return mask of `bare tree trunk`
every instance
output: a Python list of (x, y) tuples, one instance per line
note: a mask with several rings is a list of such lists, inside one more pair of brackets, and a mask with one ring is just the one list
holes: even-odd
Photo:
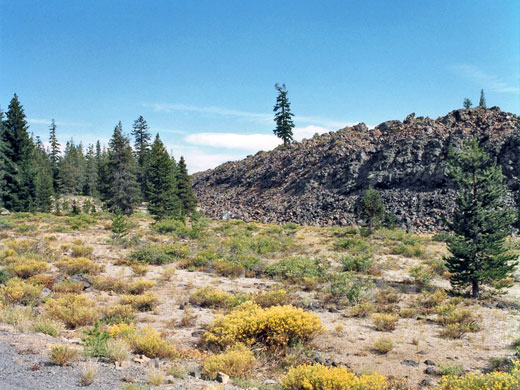
[(472, 297), (475, 299), (479, 299), (480, 293), (479, 284), (478, 280), (474, 279), (472, 281)]

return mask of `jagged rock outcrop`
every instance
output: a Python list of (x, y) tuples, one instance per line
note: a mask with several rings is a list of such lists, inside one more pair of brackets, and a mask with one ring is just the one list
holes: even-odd
[(422, 231), (432, 231), (442, 226), (442, 216), (454, 208), (454, 191), (445, 173), (449, 147), (459, 148), (464, 140), (475, 135), (481, 138), (488, 152), (497, 158), (502, 167), (510, 192), (509, 201), (516, 207), (520, 207), (520, 117), (495, 108), (478, 108), (456, 110), (435, 120), (410, 114), (403, 122), (395, 120), (385, 122), (370, 130), (362, 123), (284, 147), (280, 147), (268, 152), (260, 152), (243, 160), (225, 163), (214, 169), (195, 174), (192, 179), (202, 212), (211, 217), (218, 218), (224, 217), (282, 223), (289, 222), (311, 225), (344, 225), (357, 223), (357, 207), (363, 191), (371, 185), (380, 191), (387, 210), (394, 213), (402, 227)]

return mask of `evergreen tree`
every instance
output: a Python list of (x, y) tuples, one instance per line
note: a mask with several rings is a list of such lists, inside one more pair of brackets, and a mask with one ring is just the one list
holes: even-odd
[(119, 122), (109, 143), (108, 160), (108, 169), (109, 173), (108, 178), (109, 187), (106, 202), (109, 209), (114, 212), (118, 207), (124, 214), (128, 215), (132, 213), (136, 204), (140, 199), (140, 193), (138, 184), (136, 178), (136, 173), (137, 167), (129, 139), (123, 135), (121, 122)]
[(96, 146), (96, 154), (97, 180), (97, 192), (102, 200), (105, 201), (108, 199), (110, 185), (109, 180), (109, 175), (110, 175), (108, 163), (108, 153), (105, 148), (101, 149), (100, 141), (97, 141)]
[(486, 101), (484, 93), (484, 91), (482, 88), (481, 90), (479, 104), (480, 107), (484, 107), (485, 109), (486, 105)]
[(0, 107), (0, 208), (3, 207), (3, 199), (5, 195), (6, 185), (5, 172), (6, 174), (6, 167), (8, 163), (6, 154), (5, 153), (5, 144), (2, 138), (3, 129), (4, 123), (4, 116), (3, 112)]
[(52, 198), (54, 192), (53, 188), (52, 165), (48, 156), (39, 137), (37, 137), (36, 147), (34, 149), (35, 181), (35, 206), (36, 210), (44, 212), (51, 212)]
[(113, 239), (118, 242), (122, 240), (129, 232), (129, 225), (126, 217), (119, 208), (116, 208), (114, 212), (112, 219), (111, 229), (113, 233)]
[(467, 109), (471, 108), (472, 104), (471, 100), (469, 98), (465, 98), (463, 102), (463, 106), (466, 110)]
[(23, 107), (20, 103), (16, 94), (14, 94), (9, 106), (3, 126), (1, 137), (4, 144), (4, 169), (3, 179), (5, 183), (4, 196), (3, 201), (6, 208), (12, 211), (28, 211), (32, 209), (34, 204), (34, 194), (35, 188), (34, 181), (33, 158), (33, 150), (34, 146), (28, 132), (28, 127)]
[(60, 178), (59, 171), (60, 149), (60, 145), (57, 139), (56, 132), (56, 124), (54, 119), (52, 119), (50, 127), (49, 144), (50, 142), (50, 158), (52, 170), (53, 184), (54, 192), (58, 195), (60, 192)]
[(285, 146), (291, 143), (293, 139), (293, 131), (294, 125), (292, 119), (293, 115), (290, 110), (290, 104), (287, 97), (287, 90), (285, 84), (279, 85), (278, 83), (274, 85), (278, 92), (278, 96), (273, 111), (275, 112), (275, 116), (274, 120), (276, 123), (276, 127), (273, 132), (277, 136), (283, 140)]
[(181, 202), (183, 210), (183, 212), (185, 215), (193, 213), (196, 209), (197, 201), (194, 195), (191, 180), (187, 170), (187, 167), (183, 156), (181, 156), (179, 161), (176, 167), (177, 192)]
[(361, 211), (363, 216), (367, 219), (369, 227), (370, 233), (373, 233), (374, 226), (381, 222), (384, 217), (385, 209), (380, 195), (378, 191), (372, 188), (365, 191), (363, 197), (361, 201)]
[(463, 150), (457, 153), (451, 152), (450, 156), (448, 173), (457, 188), (456, 209), (448, 226), (453, 234), (447, 245), (451, 255), (446, 258), (448, 270), (451, 274), (450, 281), (454, 287), (462, 287), (471, 286), (473, 298), (479, 298), (481, 285), (503, 280), (510, 275), (517, 263), (516, 256), (508, 252), (505, 241), (511, 230), (511, 225), (516, 219), (515, 213), (505, 206), (504, 199), (507, 190), (503, 183), (503, 178), (501, 167), (484, 151), (479, 147), (478, 139), (474, 138), (464, 144)]
[(149, 170), (147, 166), (147, 157), (150, 150), (150, 145), (151, 135), (148, 130), (149, 128), (145, 119), (140, 115), (139, 118), (134, 121), (133, 128), (131, 133), (134, 137), (135, 141), (134, 146), (136, 154), (138, 167), (137, 176), (137, 180), (141, 188), (142, 193), (146, 196), (148, 192), (146, 188), (147, 180), (146, 175), (148, 174)]
[(86, 159), (85, 185), (84, 189), (83, 194), (89, 196), (97, 196), (97, 181), (98, 173), (97, 160), (93, 145), (92, 144), (87, 148)]
[(59, 160), (59, 168), (62, 191), (65, 194), (70, 194), (79, 195), (83, 194), (86, 181), (86, 162), (83, 150), (82, 144), (75, 145), (73, 140), (66, 143), (66, 145), (63, 157)]
[(181, 215), (181, 204), (177, 192), (177, 186), (172, 161), (158, 134), (157, 134), (148, 157), (148, 169), (149, 169), (147, 186), (148, 190), (148, 198), (149, 202), (148, 207), (149, 212), (158, 219), (165, 217), (173, 217)]

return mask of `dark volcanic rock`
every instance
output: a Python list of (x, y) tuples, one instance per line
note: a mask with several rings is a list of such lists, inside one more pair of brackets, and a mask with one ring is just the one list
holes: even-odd
[(449, 147), (459, 148), (464, 140), (476, 135), (481, 138), (487, 151), (497, 158), (502, 167), (510, 193), (510, 203), (518, 207), (520, 203), (520, 117), (496, 108), (479, 108), (457, 110), (435, 120), (410, 114), (404, 121), (387, 121), (372, 129), (360, 124), (296, 143), (285, 148), (280, 146), (269, 152), (261, 152), (240, 161), (226, 163), (214, 169), (195, 174), (193, 178), (194, 188), (203, 212), (212, 218), (236, 218), (281, 223), (292, 222), (309, 225), (337, 225), (356, 224), (359, 200), (364, 190), (372, 186), (380, 191), (387, 210), (395, 214), (401, 227), (418, 231), (433, 231), (442, 226), (442, 216), (454, 208), (454, 192), (445, 173)]

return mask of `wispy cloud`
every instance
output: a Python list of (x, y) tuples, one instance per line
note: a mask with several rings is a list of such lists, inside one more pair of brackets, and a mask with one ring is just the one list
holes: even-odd
[[(145, 107), (151, 108), (156, 112), (162, 112), (167, 113), (179, 111), (182, 112), (189, 112), (238, 118), (257, 122), (272, 123), (273, 119), (273, 113), (257, 113), (238, 110), (215, 106), (198, 106), (181, 104), (159, 103), (155, 103), (153, 104), (144, 104)], [(301, 123), (310, 124), (338, 129), (358, 123), (359, 122), (351, 122), (334, 120), (312, 116), (303, 116), (295, 115), (294, 120)]]
[(505, 81), (497, 76), (486, 72), (474, 65), (470, 64), (458, 64), (451, 67), (455, 72), (473, 81), (486, 89), (499, 93), (507, 93), (520, 94), (520, 82), (513, 83)]
[[(87, 123), (75, 122), (59, 121), (55, 121), (56, 125), (59, 126), (78, 127), (82, 127), (91, 126)], [(36, 124), (49, 125), (51, 124), (51, 120), (46, 119), (28, 118), (27, 121), (30, 124)]]

